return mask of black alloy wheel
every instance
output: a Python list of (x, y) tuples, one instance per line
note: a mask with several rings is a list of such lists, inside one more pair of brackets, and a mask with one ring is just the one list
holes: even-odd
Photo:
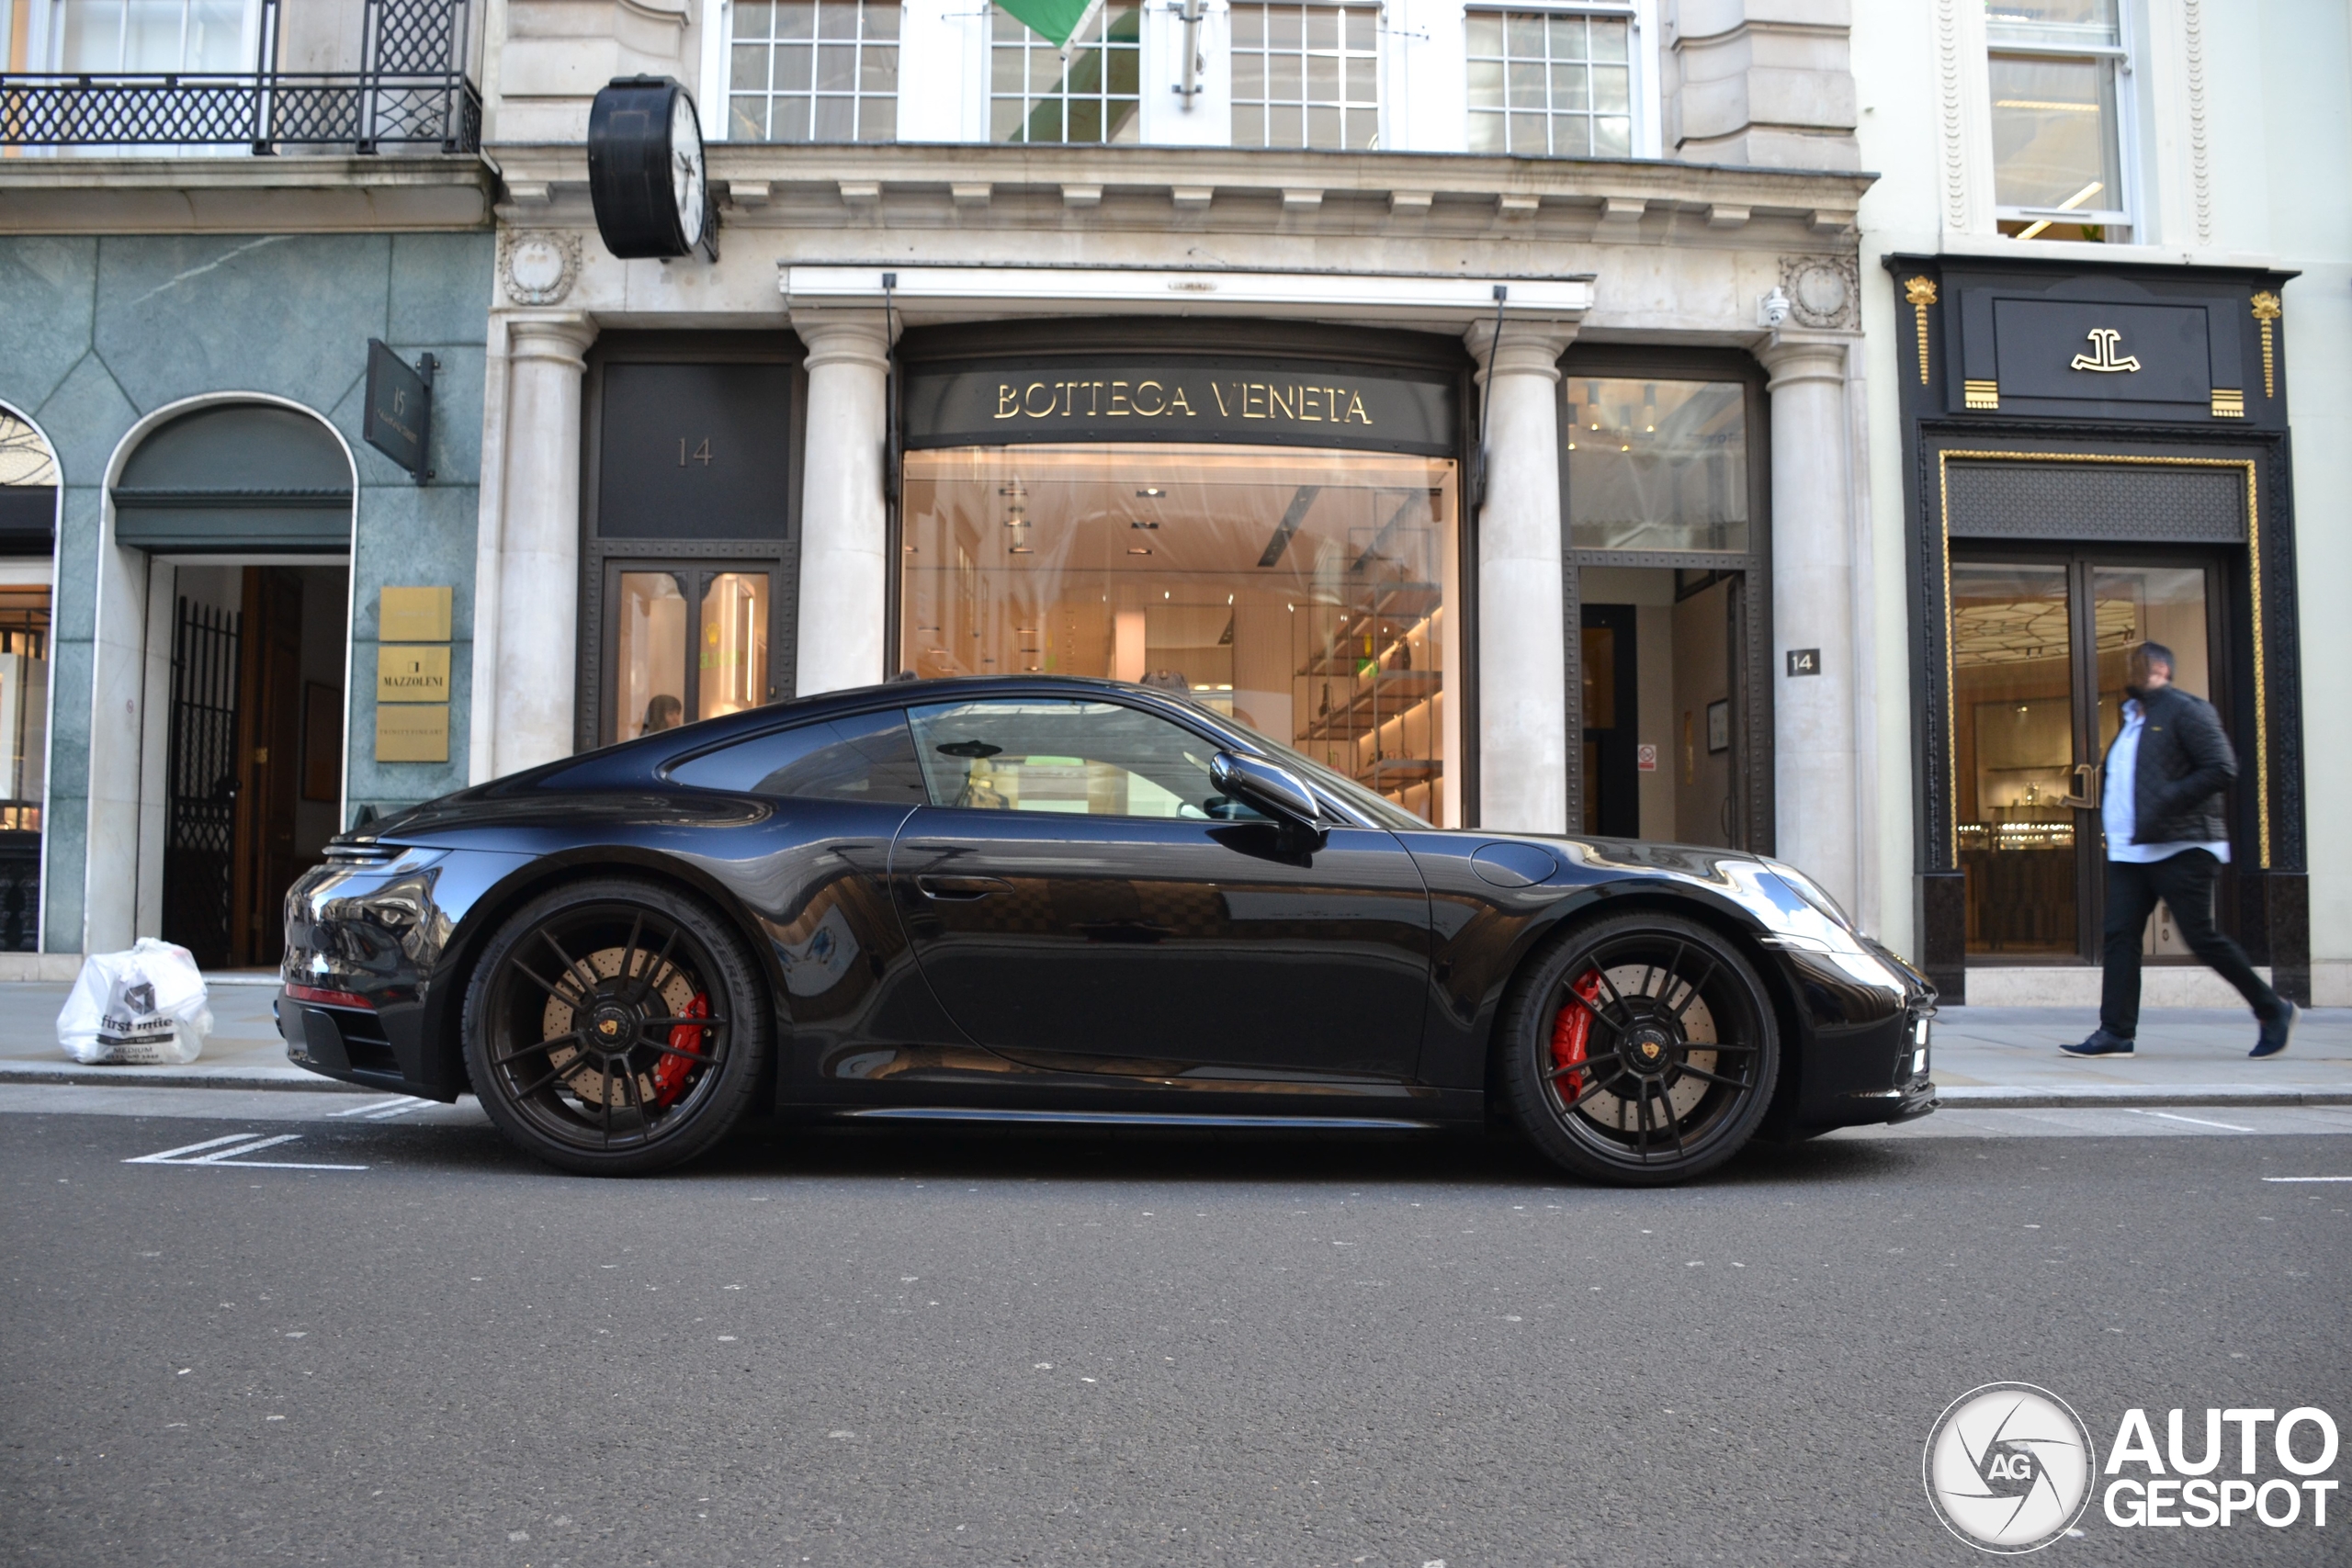
[(638, 1174), (673, 1167), (710, 1148), (741, 1119), (759, 1077), (769, 1036), (756, 965), (736, 931), (699, 901), (658, 883), (629, 878), (571, 884), (534, 899), (499, 928), (474, 970), (464, 1010), (465, 1052), (473, 1089), (492, 1119), (514, 1144), (552, 1165), (585, 1174)]
[(1703, 925), (1668, 914), (1643, 912), (1597, 921), (1568, 932), (1533, 963), (1507, 999), (1501, 1020), (1505, 1073), (1516, 1122), (1549, 1157), (1578, 1175), (1619, 1185), (1661, 1185), (1687, 1179), (1720, 1166), (1749, 1141), (1769, 1106), (1778, 1076), (1780, 1045), (1775, 1016), (1762, 980), (1733, 942)]

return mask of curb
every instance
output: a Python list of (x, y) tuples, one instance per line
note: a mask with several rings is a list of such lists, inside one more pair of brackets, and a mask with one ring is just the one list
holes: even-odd
[(392, 1089), (370, 1089), (297, 1069), (293, 1077), (258, 1073), (198, 1073), (153, 1068), (80, 1066), (0, 1068), (0, 1088), (13, 1084), (167, 1089), (204, 1089), (362, 1094), (400, 1093)]
[(2030, 1089), (2001, 1086), (1939, 1087), (1939, 1107), (1946, 1109), (2123, 1109), (2161, 1106), (2250, 1107), (2352, 1106), (2352, 1088), (2288, 1087), (2271, 1089), (2188, 1085), (2171, 1089), (2164, 1086)]

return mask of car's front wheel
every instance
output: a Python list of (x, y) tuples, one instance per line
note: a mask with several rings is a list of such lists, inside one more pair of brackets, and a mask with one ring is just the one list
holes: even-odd
[(1704, 925), (1666, 913), (1641, 912), (1600, 920), (1571, 931), (1536, 959), (1508, 997), (1500, 1021), (1504, 1075), (1516, 1122), (1546, 1155), (1574, 1173), (1619, 1185), (1657, 1185), (1686, 1179), (1720, 1166), (1751, 1139), (1770, 1103), (1780, 1066), (1775, 1015), (1759, 975), (1734, 943)]
[(491, 1118), (518, 1146), (560, 1168), (586, 1174), (638, 1174), (671, 1167), (708, 1150), (741, 1120), (759, 1077), (769, 1037), (756, 964), (737, 931), (702, 902), (658, 882), (612, 877), (564, 886), (533, 899), (497, 930), (475, 970), (464, 1008), (465, 1051), (473, 1088)]

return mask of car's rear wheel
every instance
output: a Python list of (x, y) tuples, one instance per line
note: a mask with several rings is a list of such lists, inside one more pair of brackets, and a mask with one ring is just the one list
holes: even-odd
[(526, 1151), (565, 1169), (590, 1174), (637, 1174), (668, 1168), (703, 1153), (726, 1135), (746, 1111), (769, 1040), (756, 966), (738, 932), (699, 901), (656, 882), (616, 877), (565, 886), (536, 898), (510, 918), (493, 936), (474, 973), (465, 1005), (465, 1053), (475, 1092), (502, 1132)]
[(1603, 919), (1570, 931), (1537, 959), (1506, 1000), (1501, 1024), (1504, 1076), (1518, 1124), (1555, 1161), (1579, 1175), (1621, 1185), (1657, 1185), (1687, 1179), (1721, 1165), (1751, 1139), (1769, 1105), (1779, 1069), (1779, 1039), (1773, 1010), (1760, 976), (1733, 942), (1702, 924), (1668, 914), (1642, 912)]

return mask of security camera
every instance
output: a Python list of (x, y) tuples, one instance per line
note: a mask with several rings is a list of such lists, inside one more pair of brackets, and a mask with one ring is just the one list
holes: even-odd
[(1783, 290), (1777, 286), (1758, 300), (1757, 316), (1758, 326), (1768, 330), (1776, 329), (1785, 322), (1791, 312), (1792, 302)]

